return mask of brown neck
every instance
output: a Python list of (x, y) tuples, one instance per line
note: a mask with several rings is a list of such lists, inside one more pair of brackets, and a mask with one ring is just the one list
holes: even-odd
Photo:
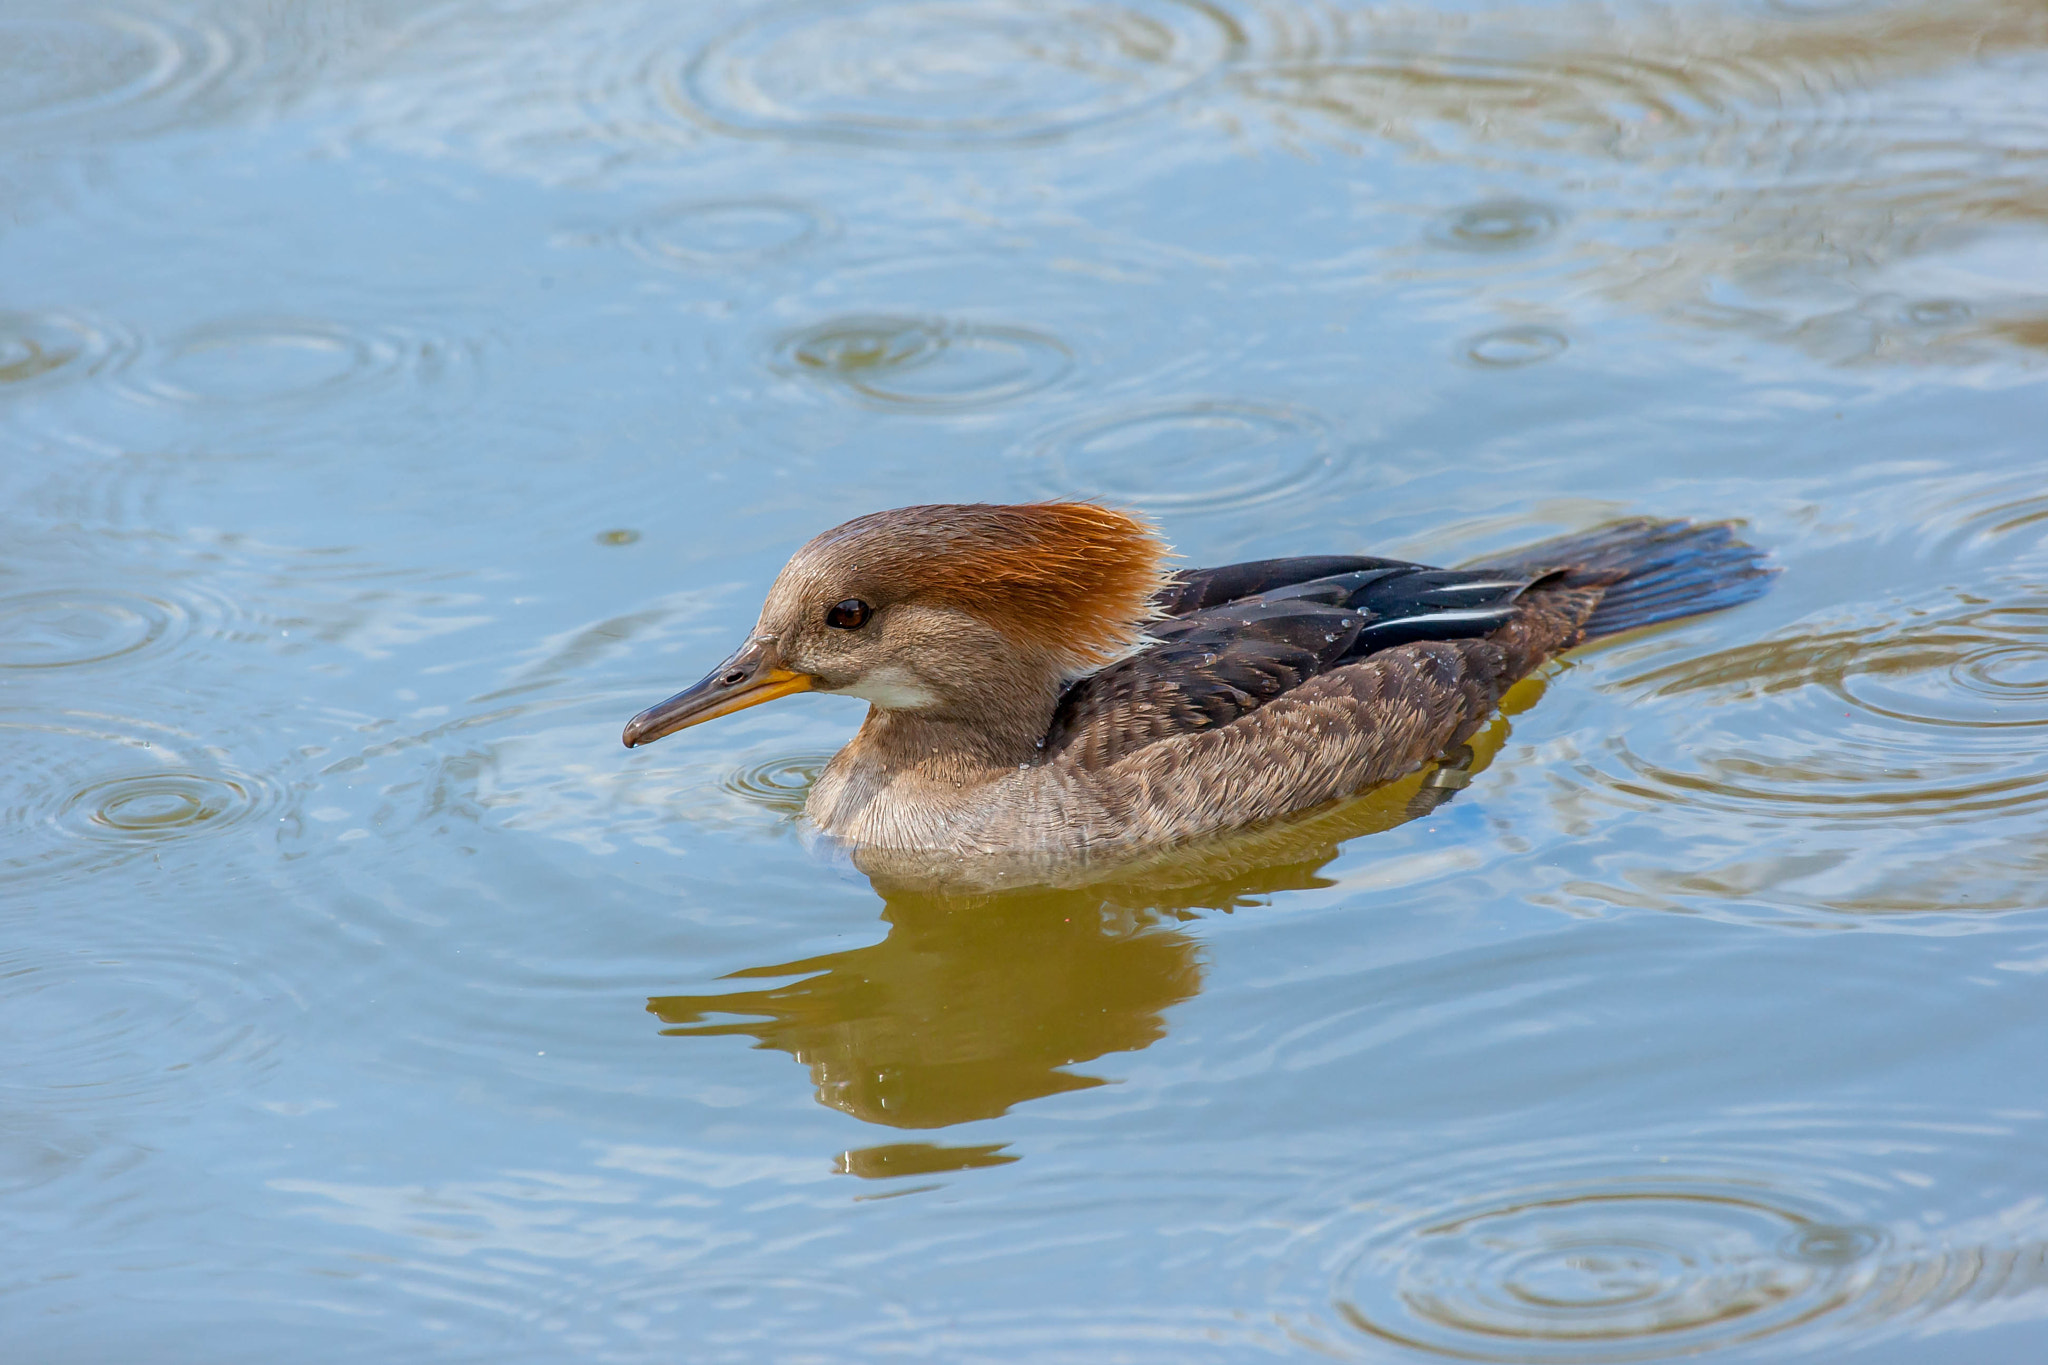
[(877, 767), (890, 778), (911, 774), (958, 783), (983, 780), (1037, 761), (1058, 699), (1058, 687), (1048, 685), (1042, 696), (1026, 697), (1011, 691), (1002, 704), (968, 713), (872, 709), (858, 733), (846, 748), (845, 757), (862, 765)]

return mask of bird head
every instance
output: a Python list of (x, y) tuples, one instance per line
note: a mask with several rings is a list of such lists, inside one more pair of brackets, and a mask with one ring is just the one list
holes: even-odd
[(1122, 512), (1082, 501), (1017, 505), (959, 504), (908, 507), (862, 516), (821, 534), (799, 549), (775, 580), (753, 631), (735, 652), (696, 685), (632, 718), (622, 736), (628, 748), (796, 691), (816, 691), (864, 698), (881, 713), (909, 712), (972, 724), (1046, 712), (1065, 684), (1107, 664), (1137, 645), (1164, 579), (1165, 548), (1150, 525)]

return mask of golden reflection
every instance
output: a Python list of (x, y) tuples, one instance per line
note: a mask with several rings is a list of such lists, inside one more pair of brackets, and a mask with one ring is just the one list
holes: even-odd
[(1005, 1144), (950, 1147), (927, 1143), (896, 1143), (846, 1151), (837, 1159), (836, 1168), (840, 1173), (876, 1179), (984, 1168), (1013, 1163), (1021, 1158), (1004, 1151)]
[(820, 1101), (866, 1121), (905, 1129), (930, 1129), (996, 1116), (1022, 1101), (1103, 1083), (1064, 1069), (1110, 1052), (1139, 1050), (1164, 1035), (1163, 1011), (1196, 993), (1201, 982), (1197, 946), (1168, 916), (1096, 895), (1071, 892), (946, 895), (886, 893), (887, 938), (867, 947), (733, 973), (733, 979), (801, 978), (735, 994), (654, 997), (648, 1004), (672, 1036), (752, 1035), (762, 1047), (786, 1051), (809, 1067)]
[[(1201, 990), (1203, 946), (1183, 925), (1204, 910), (1229, 911), (1285, 890), (1331, 885), (1320, 873), (1345, 841), (1429, 814), (1490, 763), (1508, 736), (1508, 721), (1499, 716), (1451, 760), (1366, 795), (1272, 827), (1095, 871), (1085, 884), (987, 889), (946, 883), (933, 868), (901, 864), (867, 870), (883, 900), (888, 936), (871, 946), (733, 972), (729, 980), (779, 983), (724, 993), (657, 996), (647, 1006), (675, 1037), (748, 1036), (807, 1065), (820, 1102), (871, 1123), (902, 1129), (932, 1129), (999, 1116), (1021, 1102), (1106, 1083), (1074, 1068), (1114, 1052), (1138, 1051), (1165, 1036), (1167, 1011)], [(838, 1168), (862, 1176), (893, 1176), (998, 1164), (1017, 1159), (995, 1147), (949, 1148), (917, 1143), (846, 1152)], [(1541, 695), (1541, 680), (1529, 680), (1510, 693), (1509, 711), (1520, 711)]]

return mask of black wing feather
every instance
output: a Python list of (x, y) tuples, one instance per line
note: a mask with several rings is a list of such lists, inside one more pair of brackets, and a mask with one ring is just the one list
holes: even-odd
[(1376, 651), (1420, 640), (1450, 640), (1490, 634), (1514, 615), (1516, 598), (1537, 577), (1500, 569), (1447, 570), (1366, 556), (1318, 556), (1245, 563), (1182, 573), (1155, 599), (1167, 616), (1148, 630), (1153, 645), (1069, 687), (1058, 708), (1044, 747), (1095, 769), (1163, 739), (1225, 725), (1322, 673), (1360, 661)]
[(1315, 580), (1362, 570), (1419, 567), (1406, 562), (1367, 556), (1307, 556), (1251, 561), (1205, 569), (1184, 570), (1171, 575), (1166, 586), (1153, 598), (1155, 604), (1165, 616), (1180, 616)]

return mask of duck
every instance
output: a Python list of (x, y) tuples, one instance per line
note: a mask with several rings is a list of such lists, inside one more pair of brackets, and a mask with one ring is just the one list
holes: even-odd
[(856, 517), (802, 544), (776, 578), (747, 639), (698, 683), (632, 717), (622, 735), (628, 749), (778, 698), (811, 691), (866, 700), (866, 719), (811, 786), (803, 816), (819, 835), (856, 850), (952, 860), (1007, 857), (1055, 863), (1141, 853), (1265, 825), (1387, 785), (1454, 753), (1489, 719), (1507, 690), (1557, 656), (1604, 639), (1739, 605), (1761, 595), (1776, 569), (1726, 521), (1629, 518), (1452, 569), (1363, 554), (1304, 555), (1177, 570), (1156, 527), (1135, 513), (1089, 501), (913, 505)]

